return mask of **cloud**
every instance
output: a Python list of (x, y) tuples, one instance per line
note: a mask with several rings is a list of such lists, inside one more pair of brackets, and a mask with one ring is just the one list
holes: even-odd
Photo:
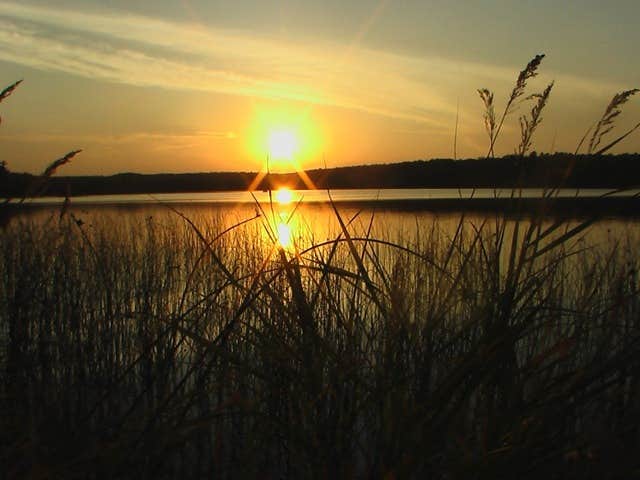
[[(198, 26), (130, 14), (94, 13), (0, 2), (0, 59), (39, 69), (60, 71), (90, 78), (142, 86), (205, 91), (268, 98), (280, 98), (353, 109), (381, 115), (413, 120), (428, 125), (432, 130), (451, 129), (451, 117), (455, 115), (457, 89), (464, 88), (474, 93), (468, 82), (470, 77), (489, 85), (506, 85), (514, 79), (517, 69), (435, 58), (424, 58), (326, 42), (298, 42), (294, 44), (248, 32)], [(571, 86), (593, 94), (602, 90), (601, 86), (583, 80)]]
[(95, 134), (70, 134), (42, 133), (0, 134), (0, 138), (11, 141), (28, 143), (73, 142), (80, 144), (91, 144), (120, 145), (139, 143), (145, 143), (150, 140), (165, 145), (174, 145), (195, 144), (216, 140), (234, 140), (238, 137), (234, 131), (193, 131), (191, 132), (174, 132), (170, 133), (158, 132), (135, 132), (117, 135)]

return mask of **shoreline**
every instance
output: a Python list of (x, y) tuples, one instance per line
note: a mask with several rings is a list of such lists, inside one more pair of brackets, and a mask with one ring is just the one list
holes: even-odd
[[(542, 213), (544, 216), (640, 218), (640, 196), (626, 197), (608, 196), (610, 197), (559, 197), (547, 199), (543, 198), (506, 198), (386, 199), (367, 200), (333, 199), (337, 207), (371, 210), (382, 210), (411, 212), (460, 213), (502, 213), (508, 216), (522, 215), (529, 216)], [(99, 209), (103, 208), (133, 210), (158, 207), (163, 205), (175, 208), (183, 208), (187, 206), (193, 208), (230, 208), (255, 205), (255, 202), (204, 201), (179, 200), (168, 202), (153, 200), (141, 202), (119, 202), (115, 201), (76, 203), (72, 200), (68, 208), (73, 210), (82, 209)], [(45, 210), (60, 210), (63, 204), (39, 202), (29, 202), (20, 204), (6, 204), (1, 208), (4, 215), (12, 216), (24, 213)], [(301, 204), (310, 206), (327, 205), (327, 200), (303, 200)]]

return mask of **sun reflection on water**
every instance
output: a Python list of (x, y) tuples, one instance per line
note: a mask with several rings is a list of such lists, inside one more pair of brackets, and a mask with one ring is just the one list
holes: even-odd
[(291, 203), (293, 199), (293, 193), (289, 188), (283, 187), (278, 189), (275, 193), (275, 198), (277, 202), (281, 205), (287, 205)]
[(277, 238), (279, 246), (280, 246), (286, 250), (290, 249), (293, 245), (292, 233), (291, 226), (287, 223), (281, 221), (277, 225)]

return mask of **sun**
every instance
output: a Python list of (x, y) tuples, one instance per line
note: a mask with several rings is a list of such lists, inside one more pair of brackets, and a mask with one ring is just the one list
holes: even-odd
[(286, 173), (297, 173), (307, 188), (314, 190), (315, 186), (305, 171), (311, 161), (317, 161), (321, 156), (322, 146), (320, 130), (318, 124), (313, 121), (312, 111), (309, 107), (301, 108), (295, 108), (281, 105), (277, 108), (271, 108), (265, 107), (256, 109), (254, 121), (250, 122), (246, 133), (248, 153), (261, 163), (260, 171), (248, 187), (249, 191), (258, 188), (265, 177), (271, 174)]
[(274, 130), (269, 132), (267, 141), (269, 157), (274, 160), (292, 160), (299, 147), (299, 141), (295, 133), (291, 130)]
[(315, 162), (322, 157), (323, 145), (323, 137), (320, 126), (316, 119), (314, 111), (309, 107), (270, 103), (256, 106), (252, 113), (253, 117), (251, 121), (247, 122), (247, 130), (242, 134), (246, 139), (246, 151), (250, 158), (261, 164), (261, 170), (267, 171), (271, 173), (288, 173), (305, 169), (310, 162)]
[(293, 192), (289, 189), (285, 187), (280, 187), (275, 193), (275, 197), (278, 204), (283, 205), (287, 205), (291, 203), (293, 199)]

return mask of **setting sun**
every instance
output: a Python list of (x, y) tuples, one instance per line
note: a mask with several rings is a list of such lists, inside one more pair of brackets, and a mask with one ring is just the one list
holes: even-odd
[(248, 151), (251, 156), (261, 162), (268, 157), (268, 165), (263, 162), (263, 168), (272, 172), (289, 172), (301, 170), (308, 166), (310, 162), (316, 162), (321, 156), (323, 147), (319, 127), (314, 118), (310, 109), (279, 104), (277, 107), (273, 105), (257, 107), (253, 115), (253, 119), (246, 133)]
[(276, 160), (291, 160), (298, 149), (299, 142), (295, 134), (289, 130), (277, 130), (269, 133), (268, 138), (268, 150), (270, 158)]

